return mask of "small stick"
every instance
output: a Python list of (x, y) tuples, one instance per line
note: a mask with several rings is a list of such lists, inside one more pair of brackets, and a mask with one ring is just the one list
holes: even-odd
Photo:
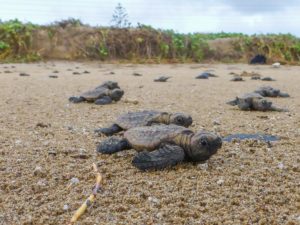
[(95, 163), (93, 163), (93, 167), (94, 171), (96, 174), (96, 184), (93, 190), (91, 195), (88, 198), (77, 210), (71, 219), (70, 224), (71, 225), (75, 223), (79, 218), (86, 210), (95, 200), (96, 199), (96, 195), (100, 188), (100, 184), (102, 180), (102, 177)]

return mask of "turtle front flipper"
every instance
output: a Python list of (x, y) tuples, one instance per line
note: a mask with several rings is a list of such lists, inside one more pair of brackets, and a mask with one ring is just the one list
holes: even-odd
[(97, 105), (104, 105), (112, 103), (112, 98), (108, 96), (104, 96), (96, 100), (95, 101), (94, 103)]
[(171, 167), (181, 162), (185, 159), (185, 153), (184, 151), (181, 147), (174, 145), (167, 144), (152, 152), (144, 151), (142, 152), (137, 154), (134, 158), (132, 162), (132, 164), (136, 167), (141, 170), (158, 169), (163, 169), (169, 167)]
[(121, 127), (116, 124), (111, 125), (110, 127), (104, 128), (100, 128), (95, 130), (95, 133), (102, 134), (107, 135), (105, 136), (110, 136), (123, 130)]
[(85, 101), (85, 98), (81, 97), (82, 96), (76, 97), (78, 96), (73, 96), (69, 98), (69, 101), (73, 103), (79, 103)]
[(125, 138), (121, 138), (111, 137), (101, 142), (97, 147), (97, 152), (104, 154), (112, 154), (123, 150), (130, 149), (131, 147), (127, 140)]
[(284, 112), (289, 112), (289, 110), (285, 108), (280, 108), (276, 106), (273, 106), (273, 104), (270, 108), (271, 111)]
[(287, 93), (279, 92), (279, 95), (277, 96), (282, 97), (289, 97), (291, 96)]

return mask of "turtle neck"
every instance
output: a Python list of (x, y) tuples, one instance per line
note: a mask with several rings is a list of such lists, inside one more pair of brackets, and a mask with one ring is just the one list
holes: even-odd
[(166, 124), (170, 124), (170, 120), (171, 114), (167, 113), (163, 113), (157, 118), (159, 119), (157, 119), (159, 123)]
[(177, 135), (174, 139), (175, 144), (176, 144), (183, 148), (186, 154), (189, 156), (191, 155), (191, 140), (194, 135), (192, 132), (190, 133), (181, 133)]

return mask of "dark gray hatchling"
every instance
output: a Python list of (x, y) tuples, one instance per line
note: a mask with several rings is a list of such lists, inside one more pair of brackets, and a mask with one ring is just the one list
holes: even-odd
[(228, 102), (226, 103), (233, 106), (237, 106), (236, 105), (242, 110), (247, 110), (266, 111), (275, 111), (284, 112), (288, 111), (287, 109), (279, 108), (275, 106), (273, 106), (271, 101), (269, 101), (259, 94), (257, 93), (249, 93), (236, 97), (236, 99)]
[(135, 127), (146, 126), (150, 126), (154, 124), (173, 124), (181, 126), (188, 127), (192, 124), (192, 117), (187, 114), (176, 112), (178, 113), (170, 113), (152, 110), (146, 110), (142, 111), (125, 113), (119, 116), (116, 120), (110, 127), (97, 129), (96, 128), (95, 132), (109, 136), (124, 130), (127, 130)]
[(208, 79), (210, 77), (218, 77), (218, 76), (210, 72), (204, 72), (195, 77), (195, 79)]
[(261, 76), (259, 75), (252, 75), (251, 78), (251, 80), (260, 80), (261, 78)]
[(155, 79), (154, 78), (154, 82), (165, 82), (172, 77), (168, 76), (161, 76), (159, 77)]
[(277, 89), (270, 86), (263, 86), (261, 87), (254, 91), (254, 92), (259, 94), (264, 97), (289, 97), (291, 96), (287, 93), (281, 92), (280, 89)]
[(263, 81), (276, 81), (276, 80), (270, 77), (264, 77), (260, 79)]
[(111, 81), (107, 81), (102, 84), (94, 89), (87, 91), (83, 93), (79, 96), (73, 96), (69, 98), (69, 101), (73, 103), (78, 103), (86, 101), (89, 102), (93, 102), (98, 105), (103, 105), (112, 103), (112, 101), (119, 101), (122, 97), (124, 93), (124, 91), (120, 89), (117, 82)]
[(97, 152), (104, 154), (111, 154), (128, 149), (134, 149), (139, 152), (133, 159), (132, 164), (140, 170), (161, 169), (174, 166), (179, 163), (185, 161), (193, 161), (195, 162), (208, 160), (211, 156), (215, 154), (222, 145), (222, 139), (216, 134), (204, 131), (200, 131), (196, 133), (184, 127), (175, 125), (155, 125), (153, 126), (138, 127), (127, 130), (122, 138), (111, 137), (101, 142), (97, 147)]
[(241, 75), (236, 75), (229, 81), (244, 81), (243, 77), (239, 76)]

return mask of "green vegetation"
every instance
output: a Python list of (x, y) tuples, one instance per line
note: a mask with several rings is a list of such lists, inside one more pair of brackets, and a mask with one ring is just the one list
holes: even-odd
[(17, 20), (11, 20), (9, 21), (0, 23), (0, 60), (16, 60), (33, 61), (38, 59), (37, 54), (31, 51), (32, 37), (32, 31), (38, 27), (30, 23), (25, 24)]
[(227, 62), (233, 62), (237, 61), (246, 62), (256, 54), (263, 54), (268, 58), (269, 62), (278, 61), (285, 63), (298, 63), (300, 58), (300, 39), (290, 34), (245, 35), (240, 33), (194, 33), (184, 34), (169, 30), (154, 29), (153, 27), (141, 24), (134, 28), (129, 26), (126, 13), (121, 6), (118, 6), (115, 13), (115, 26), (111, 27), (92, 27), (85, 25), (78, 19), (70, 18), (66, 20), (58, 21), (46, 26), (40, 26), (29, 23), (23, 23), (17, 20), (12, 20), (4, 22), (0, 22), (0, 61), (33, 61), (45, 58), (52, 58), (59, 57), (60, 51), (66, 55), (62, 54), (61, 59), (89, 59), (129, 61), (136, 62), (200, 62), (205, 60), (209, 60)]

